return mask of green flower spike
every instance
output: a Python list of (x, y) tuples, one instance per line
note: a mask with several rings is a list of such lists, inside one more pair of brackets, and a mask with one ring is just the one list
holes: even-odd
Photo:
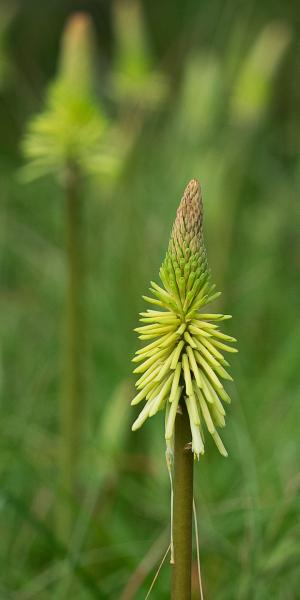
[(184, 192), (173, 227), (167, 253), (159, 273), (163, 287), (151, 282), (151, 297), (142, 296), (146, 301), (156, 308), (141, 313), (140, 321), (146, 324), (135, 329), (139, 335), (139, 339), (151, 342), (136, 352), (133, 362), (139, 363), (133, 372), (140, 375), (136, 385), (138, 392), (131, 404), (135, 405), (142, 401), (146, 403), (131, 429), (136, 430), (143, 425), (147, 418), (154, 415), (160, 410), (166, 409), (165, 435), (168, 448), (173, 442), (175, 418), (182, 402), (186, 403), (190, 422), (193, 452), (197, 458), (204, 453), (204, 426), (210, 432), (222, 456), (228, 455), (216, 428), (225, 426), (225, 412), (222, 401), (229, 403), (230, 399), (222, 384), (220, 379), (233, 380), (225, 369), (228, 365), (221, 351), (238, 352), (227, 342), (236, 342), (234, 338), (220, 332), (218, 325), (220, 321), (231, 318), (230, 315), (203, 313), (204, 308), (220, 295), (211, 280), (203, 238), (203, 208), (199, 181), (191, 180)]
[(98, 103), (94, 89), (94, 51), (93, 28), (90, 18), (81, 12), (71, 17), (67, 24), (63, 35), (57, 77), (47, 90), (45, 106), (41, 113), (33, 117), (29, 124), (23, 143), (23, 151), (29, 163), (23, 168), (23, 178), (30, 181), (42, 176), (51, 174), (60, 177), (67, 163), (77, 166), (83, 176), (98, 173), (105, 174), (114, 169), (115, 159), (110, 153), (107, 134), (108, 122), (105, 115)]

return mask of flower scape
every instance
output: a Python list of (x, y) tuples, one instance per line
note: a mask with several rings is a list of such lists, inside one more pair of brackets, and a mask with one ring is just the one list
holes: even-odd
[(136, 352), (133, 362), (138, 364), (133, 373), (141, 375), (136, 382), (138, 392), (130, 404), (135, 405), (147, 401), (132, 427), (133, 431), (139, 429), (148, 417), (152, 417), (159, 411), (166, 409), (165, 436), (168, 446), (172, 446), (176, 413), (181, 410), (182, 403), (185, 402), (189, 416), (194, 456), (198, 458), (204, 453), (204, 433), (205, 427), (213, 438), (221, 454), (227, 457), (227, 452), (217, 431), (217, 427), (225, 427), (225, 410), (222, 402), (230, 403), (230, 399), (220, 379), (233, 381), (226, 369), (229, 365), (222, 352), (238, 352), (235, 348), (227, 344), (236, 341), (233, 337), (226, 335), (219, 330), (219, 323), (232, 316), (202, 312), (204, 308), (216, 299), (220, 294), (212, 283), (203, 238), (203, 207), (199, 182), (193, 178), (187, 186), (179, 206), (173, 227), (166, 256), (159, 273), (163, 287), (151, 281), (151, 297), (142, 296), (153, 308), (140, 313), (140, 321), (143, 325), (135, 329), (141, 340), (148, 343)]

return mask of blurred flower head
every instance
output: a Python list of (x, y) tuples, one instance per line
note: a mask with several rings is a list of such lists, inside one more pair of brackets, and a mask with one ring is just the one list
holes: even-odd
[(87, 15), (79, 13), (74, 15), (67, 24), (62, 40), (59, 67), (57, 78), (49, 87), (46, 98), (45, 109), (38, 115), (32, 118), (23, 142), (23, 149), (28, 162), (23, 170), (24, 178), (33, 179), (50, 173), (60, 175), (66, 164), (73, 164), (80, 168), (81, 174), (113, 170), (115, 161), (107, 150), (107, 137), (108, 121), (96, 98), (94, 91), (93, 63), (94, 53), (93, 30), (91, 20)]
[(176, 414), (184, 401), (188, 411), (191, 430), (193, 452), (197, 458), (204, 453), (204, 429), (206, 428), (212, 436), (221, 454), (228, 456), (216, 427), (223, 427), (225, 423), (225, 412), (222, 401), (230, 403), (230, 399), (220, 379), (233, 380), (225, 369), (228, 365), (221, 352), (237, 352), (229, 343), (237, 340), (219, 331), (219, 323), (231, 316), (203, 312), (204, 308), (219, 296), (211, 280), (203, 238), (203, 209), (200, 187), (198, 181), (192, 179), (186, 188), (178, 210), (172, 231), (167, 254), (160, 270), (160, 277), (163, 287), (151, 282), (151, 297), (142, 297), (155, 308), (142, 312), (140, 320), (144, 325), (136, 329), (141, 340), (150, 342), (136, 352), (133, 362), (139, 363), (133, 372), (141, 375), (136, 384), (138, 393), (132, 401), (133, 406), (144, 400), (147, 402), (132, 427), (134, 431), (160, 410), (166, 409), (166, 420), (165, 435), (168, 446), (172, 446)]

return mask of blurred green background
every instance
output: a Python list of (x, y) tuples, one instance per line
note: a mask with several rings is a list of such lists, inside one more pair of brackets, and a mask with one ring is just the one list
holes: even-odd
[[(217, 287), (224, 292), (214, 308), (234, 315), (229, 330), (238, 340), (239, 354), (232, 359), (232, 397), (223, 438), (230, 455), (225, 461), (208, 439), (206, 454), (195, 467), (195, 493), (199, 516), (201, 565), (206, 600), (295, 600), (299, 598), (300, 567), (299, 379), (300, 331), (300, 219), (299, 198), (300, 176), (300, 15), (298, 2), (217, 0), (112, 1), (88, 0), (0, 0), (0, 180), (1, 236), (0, 518), (0, 600), (143, 599), (169, 542), (170, 489), (164, 454), (163, 416), (157, 417), (134, 435), (129, 428), (138, 410), (129, 407), (133, 389), (131, 357), (138, 344), (133, 329), (150, 279), (157, 277), (180, 196), (189, 178), (198, 177), (203, 188), (207, 253)], [(87, 177), (81, 189), (85, 235), (85, 342), (83, 349), (85, 388), (77, 494), (66, 498), (59, 485), (59, 422), (66, 282), (64, 199), (59, 183), (51, 175), (26, 184), (20, 175), (24, 159), (20, 147), (29, 118), (43, 108), (46, 88), (56, 74), (62, 32), (71, 14), (83, 10), (92, 17), (96, 41), (96, 86), (99, 103), (119, 141), (114, 146), (118, 167), (112, 174)], [(55, 524), (56, 505), (71, 502), (75, 517), (69, 544), (62, 543)], [(169, 599), (170, 569), (166, 560), (150, 598)], [(198, 598), (195, 564), (194, 598)]]

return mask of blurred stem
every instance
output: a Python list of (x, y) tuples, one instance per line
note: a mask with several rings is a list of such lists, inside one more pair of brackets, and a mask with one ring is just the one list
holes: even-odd
[(172, 600), (191, 600), (191, 572), (192, 550), (192, 520), (193, 498), (193, 455), (190, 443), (191, 441), (191, 434), (188, 414), (185, 403), (181, 403), (182, 413), (177, 413), (175, 424), (175, 454), (174, 477), (174, 492), (173, 525), (174, 561), (172, 569)]
[(67, 267), (66, 332), (63, 382), (61, 412), (61, 487), (65, 497), (61, 503), (59, 510), (59, 528), (60, 536), (65, 544), (69, 542), (74, 523), (73, 510), (77, 484), (78, 459), (80, 448), (82, 421), (83, 389), (82, 373), (83, 341), (84, 326), (83, 321), (83, 227), (82, 218), (82, 203), (79, 195), (80, 181), (80, 175), (75, 165), (71, 163), (66, 167), (64, 181), (66, 220), (66, 253)]

